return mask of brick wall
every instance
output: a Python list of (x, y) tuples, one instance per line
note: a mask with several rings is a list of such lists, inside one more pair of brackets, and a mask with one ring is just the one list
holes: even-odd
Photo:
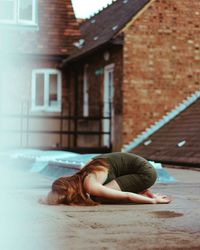
[(1, 51), (5, 52), (5, 49), (17, 53), (49, 54), (60, 55), (69, 55), (72, 51), (74, 49), (73, 42), (78, 40), (80, 36), (79, 25), (75, 18), (71, 2), (71, 0), (38, 0), (37, 12), (38, 14), (38, 25), (34, 26), (7, 25), (0, 24), (1, 39), (0, 46), (0, 53)]
[(123, 143), (128, 143), (137, 135), (150, 126), (187, 97), (200, 88), (200, 28), (199, 24), (200, 16), (200, 1), (196, 0), (155, 0), (146, 11), (139, 16), (132, 24), (125, 29), (124, 57), (123, 112)]
[[(87, 65), (88, 78), (89, 88), (89, 116), (97, 116), (102, 115), (103, 111), (103, 94), (104, 72), (104, 67), (110, 64), (115, 64), (114, 69), (114, 87), (113, 112), (114, 112), (112, 128), (113, 138), (113, 146), (114, 150), (119, 150), (121, 146), (122, 142), (121, 134), (122, 116), (122, 51), (121, 47), (108, 47), (99, 50), (91, 55), (75, 63), (68, 68), (66, 70), (67, 81), (68, 89), (70, 89), (70, 114), (73, 115), (75, 114), (75, 106), (77, 106), (77, 115), (82, 116), (83, 114), (83, 78), (84, 66)], [(80, 141), (81, 147), (96, 146), (99, 140), (97, 140), (84, 136)], [(86, 129), (90, 131), (94, 130), (97, 131), (99, 126), (99, 124), (83, 122), (80, 125), (82, 130)], [(104, 58), (104, 52), (109, 52), (110, 56), (107, 62)], [(75, 91), (77, 91), (77, 95), (75, 99)]]

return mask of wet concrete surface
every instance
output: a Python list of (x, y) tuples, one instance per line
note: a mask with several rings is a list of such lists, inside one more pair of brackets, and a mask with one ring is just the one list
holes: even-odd
[(172, 196), (173, 200), (171, 204), (153, 205), (136, 205), (132, 204), (106, 205), (102, 205), (94, 207), (62, 206), (48, 206), (39, 204), (38, 199), (47, 193), (51, 184), (51, 179), (28, 171), (24, 168), (11, 167), (1, 163), (0, 201), (1, 205), (0, 212), (0, 249), (3, 250), (36, 250), (94, 249), (98, 250), (102, 249), (117, 249), (121, 250), (126, 249), (150, 249), (154, 250), (159, 249), (163, 250), (168, 249), (185, 249), (196, 250), (200, 248), (200, 172), (180, 169), (167, 169), (169, 173), (177, 179), (177, 183), (163, 184), (157, 184), (153, 187), (153, 191)]

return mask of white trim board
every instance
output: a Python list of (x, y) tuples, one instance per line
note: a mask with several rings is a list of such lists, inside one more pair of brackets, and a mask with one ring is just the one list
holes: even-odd
[(186, 99), (180, 104), (173, 109), (173, 110), (169, 112), (160, 120), (144, 131), (140, 134), (132, 141), (128, 144), (126, 144), (122, 147), (121, 151), (124, 152), (128, 152), (132, 150), (137, 146), (144, 141), (154, 133), (162, 127), (179, 114), (192, 104), (198, 99), (200, 98), (200, 91), (196, 91), (195, 93)]

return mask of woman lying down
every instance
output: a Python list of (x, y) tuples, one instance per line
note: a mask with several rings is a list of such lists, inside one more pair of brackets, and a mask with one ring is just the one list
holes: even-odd
[(169, 203), (171, 199), (164, 195), (154, 194), (148, 189), (155, 183), (157, 176), (154, 168), (146, 159), (134, 154), (117, 152), (115, 153), (110, 153), (96, 156), (79, 171), (74, 175), (66, 177), (61, 177), (54, 181), (52, 185), (52, 189), (49, 193), (46, 198), (41, 200), (42, 203), (52, 205), (60, 204), (73, 205), (80, 205), (93, 206), (102, 203), (112, 203), (121, 202), (126, 203), (153, 204)]

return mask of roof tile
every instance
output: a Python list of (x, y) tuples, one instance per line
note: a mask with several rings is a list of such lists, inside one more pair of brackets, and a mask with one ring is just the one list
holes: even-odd
[[(117, 0), (98, 13), (94, 16), (84, 22), (80, 26), (82, 37), (85, 41), (84, 46), (76, 51), (73, 55), (63, 62), (66, 63), (71, 60), (75, 59), (91, 51), (108, 42), (131, 20), (146, 4), (150, 2), (150, 0)], [(93, 38), (98, 37), (98, 40)]]
[(147, 145), (144, 144), (144, 142), (140, 144), (131, 151), (137, 153), (150, 160), (164, 163), (168, 163), (182, 165), (191, 165), (200, 166), (200, 97), (195, 102), (166, 124), (150, 136), (145, 141), (151, 140), (151, 143)]

